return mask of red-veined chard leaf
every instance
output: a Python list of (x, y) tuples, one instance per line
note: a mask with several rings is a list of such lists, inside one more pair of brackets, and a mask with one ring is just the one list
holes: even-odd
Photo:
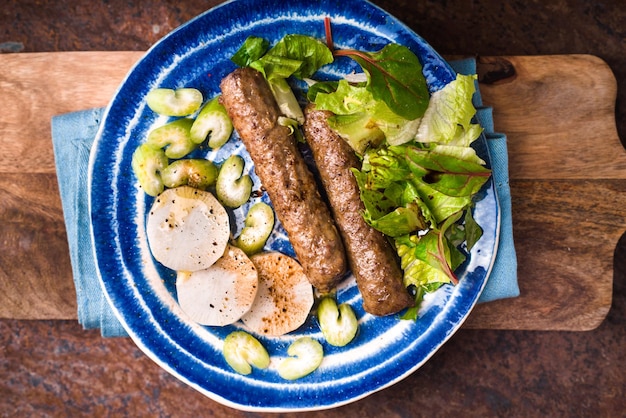
[(401, 260), (401, 265), (404, 271), (404, 283), (407, 287), (411, 285), (418, 287), (430, 283), (458, 283), (458, 279), (454, 272), (455, 268), (463, 261), (459, 258), (460, 252), (449, 245), (445, 236), (446, 229), (456, 223), (463, 214), (462, 210), (451, 216), (442, 224), (440, 229), (430, 229), (425, 235), (413, 234), (396, 238), (396, 248)]
[(430, 187), (449, 196), (460, 197), (473, 195), (478, 192), (490, 176), (491, 170), (483, 166), (482, 160), (476, 156), (475, 151), (469, 147), (463, 147), (436, 145), (431, 148), (424, 148), (412, 146), (404, 147), (398, 151), (403, 151), (413, 172), (424, 172), (423, 179)]
[(335, 51), (335, 56), (348, 56), (355, 60), (369, 77), (367, 88), (376, 100), (381, 100), (396, 114), (409, 120), (414, 120), (424, 115), (429, 101), (429, 93), (425, 78), (422, 73), (422, 66), (416, 55), (405, 46), (397, 44), (388, 44), (381, 50), (377, 52), (367, 52), (352, 50), (343, 50)]

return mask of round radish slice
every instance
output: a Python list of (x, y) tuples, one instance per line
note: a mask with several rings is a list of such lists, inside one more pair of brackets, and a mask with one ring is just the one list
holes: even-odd
[(241, 319), (249, 329), (261, 335), (276, 336), (283, 335), (300, 327), (306, 320), (314, 302), (313, 289), (300, 264), (294, 259), (278, 252), (268, 252), (257, 254), (251, 257), (259, 275), (259, 287), (256, 298), (251, 308)]
[(243, 251), (235, 247), (229, 245), (223, 256), (207, 269), (191, 272), (178, 272), (176, 286), (178, 301), (181, 308), (192, 320), (202, 325), (222, 326), (234, 323), (242, 317), (250, 308), (254, 302), (258, 287), (258, 276), (254, 265)]
[(223, 255), (230, 236), (230, 226), (228, 214), (224, 208), (211, 193), (187, 186), (182, 186), (177, 188), (167, 189), (156, 197), (147, 220), (147, 237), (151, 251), (155, 259), (168, 268), (178, 271), (195, 271), (208, 268)]

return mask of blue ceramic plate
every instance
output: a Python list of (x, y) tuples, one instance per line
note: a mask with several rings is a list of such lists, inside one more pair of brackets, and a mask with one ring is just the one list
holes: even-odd
[[(343, 349), (326, 345), (313, 319), (298, 330), (281, 338), (259, 338), (272, 357), (271, 367), (245, 376), (234, 373), (222, 358), (222, 341), (227, 334), (244, 326), (204, 327), (191, 322), (176, 304), (175, 275), (155, 262), (148, 247), (145, 231), (146, 214), (153, 200), (139, 188), (131, 169), (131, 155), (152, 128), (165, 122), (146, 107), (145, 94), (154, 87), (197, 87), (207, 99), (219, 93), (219, 81), (236, 67), (229, 59), (250, 34), (275, 42), (285, 34), (300, 33), (324, 39), (324, 17), (331, 17), (334, 41), (337, 47), (376, 51), (391, 42), (404, 44), (414, 51), (423, 63), (423, 70), (432, 91), (439, 89), (456, 76), (447, 64), (427, 43), (390, 15), (364, 0), (345, 0), (319, 3), (302, 0), (292, 0), (281, 7), (268, 0), (240, 0), (226, 3), (199, 16), (177, 29), (153, 46), (129, 73), (107, 109), (91, 155), (90, 166), (90, 204), (93, 239), (102, 286), (117, 315), (137, 345), (161, 366), (183, 381), (216, 401), (238, 409), (261, 411), (292, 411), (331, 408), (357, 400), (396, 382), (418, 369), (460, 327), (479, 297), (491, 268), (498, 240), (499, 212), (496, 196), (491, 182), (483, 189), (475, 210), (475, 217), (484, 230), (484, 236), (473, 249), (468, 263), (461, 268), (459, 286), (446, 286), (428, 296), (417, 321), (403, 321), (394, 316), (378, 318), (365, 313), (361, 307), (361, 298), (351, 277), (339, 288), (338, 299), (351, 304), (359, 317), (360, 331), (356, 339)], [(306, 334), (322, 342), (326, 353), (321, 367), (309, 376), (296, 381), (285, 381), (277, 375), (276, 366), (293, 340)], [(236, 152), (246, 157), (248, 169), (253, 165), (236, 136), (219, 153), (204, 148), (196, 152), (220, 163), (227, 154)], [(278, 225), (267, 247), (291, 253), (292, 249)], [(330, 77), (353, 70), (349, 64), (340, 64), (320, 75)], [(239, 220), (246, 211), (245, 207), (233, 215)], [(481, 154), (488, 160), (485, 150)]]

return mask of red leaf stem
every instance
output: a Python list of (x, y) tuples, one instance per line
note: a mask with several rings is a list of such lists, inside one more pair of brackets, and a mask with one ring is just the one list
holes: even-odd
[(334, 44), (332, 34), (331, 21), (330, 17), (326, 16), (324, 19), (325, 34), (327, 46), (331, 51), (334, 51)]

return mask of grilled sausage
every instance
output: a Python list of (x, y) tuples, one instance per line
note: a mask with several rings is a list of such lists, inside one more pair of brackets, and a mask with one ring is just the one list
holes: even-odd
[(359, 188), (351, 169), (359, 167), (359, 161), (351, 147), (328, 126), (327, 119), (331, 112), (315, 110), (314, 105), (308, 105), (305, 109), (304, 133), (311, 150), (330, 203), (331, 209), (345, 245), (349, 264), (363, 299), (363, 307), (369, 313), (380, 316), (391, 314), (413, 305), (413, 300), (402, 282), (403, 275), (394, 249), (383, 234), (369, 226), (362, 217), (364, 206), (360, 198)]
[(224, 78), (221, 83), (221, 101), (255, 164), (255, 170), (272, 202), (277, 216), (284, 226), (297, 257), (312, 285), (322, 292), (327, 292), (333, 289), (347, 270), (347, 263), (343, 244), (327, 205), (321, 197), (314, 178), (307, 166), (288, 128), (278, 124), (278, 119), (281, 114), (267, 82), (261, 73), (251, 68), (239, 68)]

